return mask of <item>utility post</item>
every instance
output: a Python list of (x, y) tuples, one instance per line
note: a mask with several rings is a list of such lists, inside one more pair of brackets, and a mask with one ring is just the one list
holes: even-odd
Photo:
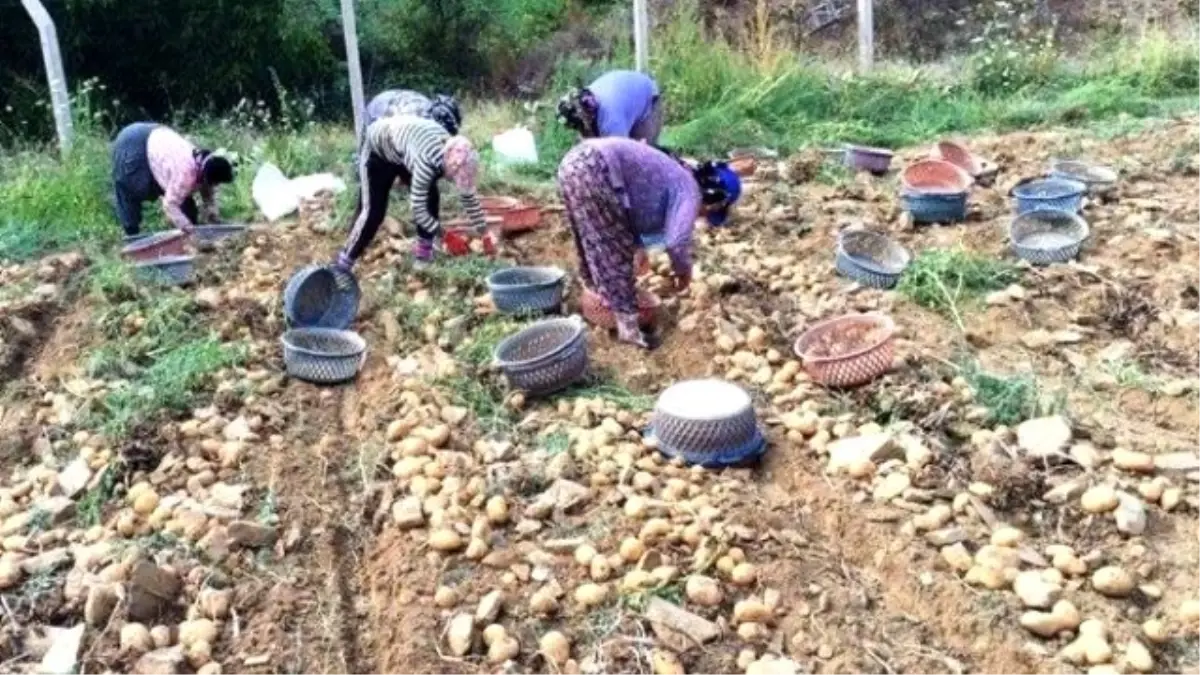
[(347, 64), (351, 91), (356, 143), (361, 143), (362, 139), (365, 101), (358, 45), (354, 0), (340, 0), (342, 20), (347, 59)]
[(73, 124), (70, 111), (70, 100), (55, 25), (52, 18), (40, 0), (22, 0), (23, 6), (38, 29), (60, 151), (64, 157), (69, 154), (73, 139)]

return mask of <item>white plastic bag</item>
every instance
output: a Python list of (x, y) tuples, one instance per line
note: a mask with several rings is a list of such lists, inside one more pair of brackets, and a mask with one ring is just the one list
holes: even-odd
[(299, 206), (299, 198), (292, 186), (292, 182), (287, 178), (277, 166), (269, 162), (263, 164), (257, 172), (252, 185), (252, 198), (259, 209), (269, 221), (274, 221), (297, 210)]
[(505, 164), (536, 163), (538, 159), (535, 140), (532, 133), (527, 128), (519, 127), (504, 132), (493, 137), (492, 145), (496, 156), (500, 163)]
[(263, 164), (257, 172), (252, 185), (252, 197), (259, 209), (269, 221), (274, 221), (297, 210), (301, 199), (314, 197), (318, 192), (327, 190), (336, 194), (344, 191), (347, 187), (343, 181), (331, 173), (312, 174), (289, 180), (278, 167), (268, 162)]

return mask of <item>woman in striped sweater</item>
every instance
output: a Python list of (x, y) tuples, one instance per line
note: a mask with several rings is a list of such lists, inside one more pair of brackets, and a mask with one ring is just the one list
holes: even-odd
[(386, 214), (390, 189), (398, 179), (408, 187), (412, 214), (418, 237), (414, 247), (414, 256), (418, 266), (432, 262), (433, 244), (441, 229), (439, 218), (440, 197), (437, 180), (444, 177), (454, 182), (472, 226), (481, 232), (485, 227), (484, 214), (475, 193), (479, 156), (468, 140), (460, 136), (451, 136), (442, 126), (428, 119), (409, 115), (399, 115), (376, 120), (364, 132), (364, 151), (359, 159), (360, 198), (350, 235), (335, 264), (347, 271), (359, 260), (374, 237)]

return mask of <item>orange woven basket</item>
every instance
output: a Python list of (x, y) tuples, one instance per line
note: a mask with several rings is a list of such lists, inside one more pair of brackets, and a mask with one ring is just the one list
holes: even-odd
[(985, 187), (989, 185), (997, 173), (998, 168), (996, 164), (988, 161), (974, 154), (963, 145), (949, 141), (941, 141), (934, 145), (930, 152), (930, 158), (949, 162), (962, 169), (972, 176), (977, 184)]
[(904, 188), (911, 191), (926, 193), (934, 193), (955, 194), (965, 192), (973, 182), (973, 176), (949, 161), (928, 159), (919, 161), (905, 167), (901, 175), (901, 181)]
[(893, 365), (895, 324), (888, 316), (875, 314), (853, 314), (835, 318), (818, 323), (802, 334), (794, 345), (794, 352), (801, 359), (806, 372), (817, 382), (829, 387), (844, 388), (859, 386), (871, 382), (890, 370)]
[[(590, 289), (584, 288), (580, 297), (581, 312), (588, 322), (600, 328), (611, 329), (616, 328), (616, 322), (613, 313), (601, 296)], [(652, 328), (656, 322), (658, 310), (662, 302), (655, 294), (639, 288), (637, 301), (638, 305), (639, 325), (644, 328)]]

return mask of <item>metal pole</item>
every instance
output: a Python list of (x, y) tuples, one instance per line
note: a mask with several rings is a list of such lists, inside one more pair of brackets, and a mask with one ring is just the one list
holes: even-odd
[(341, 0), (341, 11), (351, 93), (356, 140), (361, 143), (363, 130), (364, 96), (361, 66), (359, 54), (354, 4), (354, 0)]
[(860, 72), (865, 73), (869, 72), (873, 67), (874, 55), (873, 32), (873, 0), (858, 0), (857, 4), (858, 12), (858, 41), (859, 63)]
[(36, 26), (39, 33), (55, 125), (61, 154), (65, 156), (69, 153), (73, 139), (73, 125), (70, 109), (70, 100), (55, 26), (52, 18), (40, 0), (22, 0), (22, 4)]
[(647, 0), (634, 0), (633, 7), (633, 15), (635, 50), (635, 59), (636, 69), (641, 72), (647, 72), (649, 55), (648, 34), (648, 19)]

